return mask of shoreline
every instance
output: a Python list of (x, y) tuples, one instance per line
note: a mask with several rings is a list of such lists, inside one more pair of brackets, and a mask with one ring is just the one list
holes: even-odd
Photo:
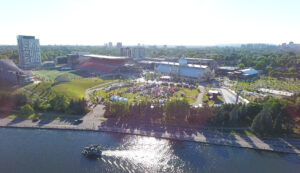
[[(176, 128), (172, 127), (164, 127), (169, 128), (167, 132), (160, 129), (158, 129), (162, 127), (154, 126), (144, 127), (144, 129), (132, 128), (128, 128), (108, 126), (104, 124), (106, 122), (99, 122), (96, 126), (94, 122), (88, 122), (88, 124), (78, 124), (80, 125), (69, 124), (65, 122), (59, 122), (55, 120), (50, 123), (41, 124), (35, 123), (30, 120), (22, 120), (18, 123), (11, 124), (7, 123), (3, 123), (3, 120), (9, 121), (5, 118), (0, 120), (0, 127), (7, 128), (24, 128), (35, 129), (58, 130), (65, 130), (84, 131), (105, 132), (120, 133), (130, 135), (135, 135), (152, 137), (173, 140), (195, 142), (213, 145), (219, 145), (232, 147), (245, 148), (266, 151), (294, 154), (300, 154), (300, 150), (296, 149), (295, 144), (299, 149), (300, 145), (300, 139), (283, 139), (279, 138), (267, 140), (262, 140), (255, 136), (237, 135), (219, 132), (215, 132), (203, 130), (185, 129)], [(12, 121), (17, 121), (20, 119), (9, 119)]]

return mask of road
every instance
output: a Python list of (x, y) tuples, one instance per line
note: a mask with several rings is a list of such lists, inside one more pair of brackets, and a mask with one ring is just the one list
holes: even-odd
[[(235, 95), (229, 91), (227, 90), (229, 89), (221, 88), (220, 89), (221, 92), (225, 103), (231, 104), (235, 104), (236, 100), (236, 95)], [(239, 103), (240, 103), (242, 102), (239, 98)]]
[(191, 105), (195, 106), (199, 106), (200, 103), (202, 106), (203, 93), (204, 95), (205, 88), (202, 86), (197, 87), (199, 88), (200, 92), (198, 95), (196, 102), (195, 102)]

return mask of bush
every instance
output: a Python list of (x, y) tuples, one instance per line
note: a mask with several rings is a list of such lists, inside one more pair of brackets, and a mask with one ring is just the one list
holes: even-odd
[(68, 102), (66, 97), (64, 96), (57, 96), (55, 97), (50, 101), (51, 109), (56, 112), (58, 112), (65, 113), (68, 107)]
[(34, 109), (28, 104), (27, 104), (23, 106), (22, 106), (20, 110), (21, 110), (21, 114), (27, 116), (28, 116), (34, 113)]

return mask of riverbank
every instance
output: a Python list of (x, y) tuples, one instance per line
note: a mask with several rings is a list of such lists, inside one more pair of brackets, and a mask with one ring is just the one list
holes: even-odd
[(112, 132), (136, 135), (150, 136), (152, 137), (186, 141), (198, 142), (210, 144), (246, 148), (269, 151), (288, 153), (300, 154), (300, 139), (285, 139), (279, 138), (265, 139), (261, 139), (255, 136), (250, 136), (239, 134), (234, 134), (215, 132), (207, 130), (183, 127), (178, 127), (162, 125), (137, 123), (136, 121), (130, 122), (131, 121), (121, 122), (116, 121), (112, 119), (105, 121), (84, 120), (83, 123), (76, 125), (73, 120), (47, 120), (43, 119), (38, 122), (33, 122), (32, 120), (24, 119), (17, 119), (2, 118), (0, 121), (0, 127), (27, 128), (52, 129), (73, 130), (82, 130), (97, 131)]

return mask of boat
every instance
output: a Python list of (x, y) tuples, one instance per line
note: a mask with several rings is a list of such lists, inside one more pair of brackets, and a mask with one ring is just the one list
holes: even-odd
[(96, 159), (101, 157), (102, 153), (100, 145), (91, 145), (89, 146), (84, 148), (82, 152), (83, 155), (88, 158), (92, 159)]

